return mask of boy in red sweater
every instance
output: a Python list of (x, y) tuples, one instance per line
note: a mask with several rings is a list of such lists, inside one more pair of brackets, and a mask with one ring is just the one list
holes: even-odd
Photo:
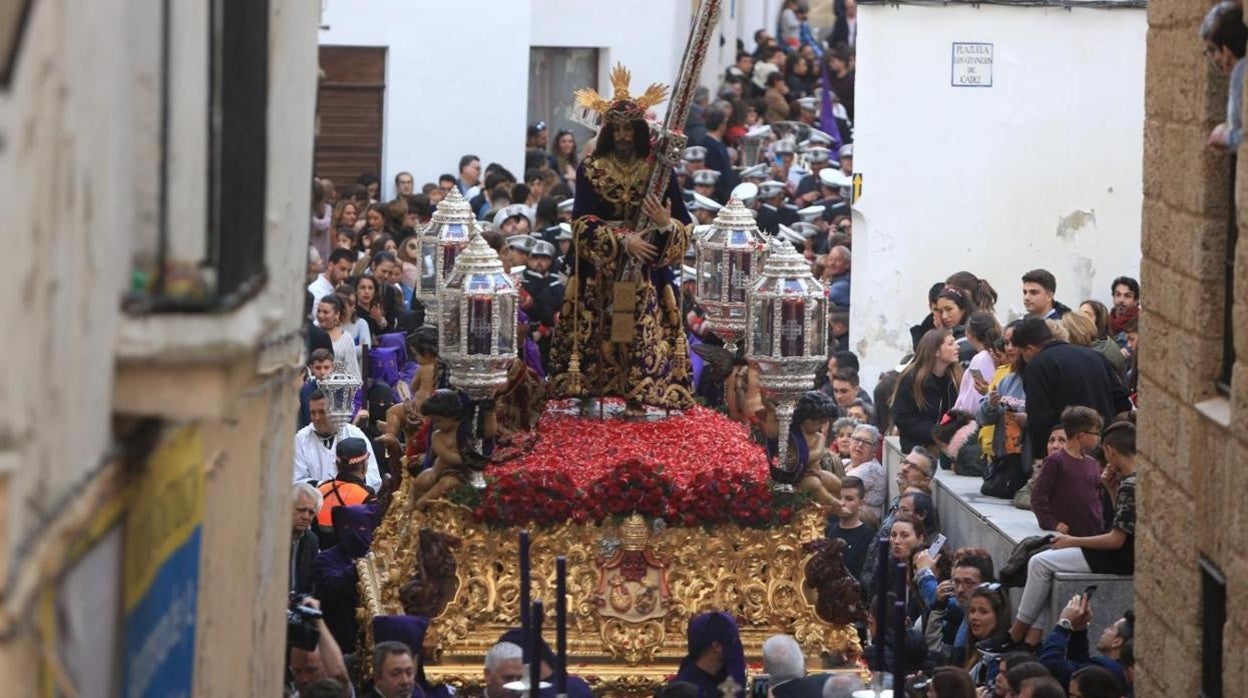
[(1075, 536), (1093, 536), (1104, 532), (1104, 521), (1100, 491), (1101, 473), (1098, 461), (1087, 454), (1099, 444), (1103, 422), (1099, 413), (1089, 407), (1072, 406), (1065, 409), (1060, 417), (1067, 439), (1065, 446), (1045, 459), (1032, 490), (1031, 504), (1038, 522), (1043, 529)]

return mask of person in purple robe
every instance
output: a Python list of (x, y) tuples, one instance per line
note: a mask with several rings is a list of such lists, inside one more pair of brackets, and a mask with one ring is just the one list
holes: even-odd
[(681, 664), (674, 681), (685, 681), (698, 687), (698, 698), (718, 698), (724, 694), (723, 684), (730, 678), (736, 685), (735, 696), (743, 697), (746, 683), (746, 667), (744, 653), (736, 621), (730, 614), (723, 612), (708, 612), (694, 616), (688, 624), (688, 652)]
[[(638, 414), (644, 405), (681, 410), (694, 405), (690, 365), (672, 267), (680, 262), (689, 244), (692, 227), (674, 173), (667, 173), (667, 188), (662, 197), (644, 195), (652, 166), (650, 131), (644, 109), (665, 89), (655, 84), (636, 99), (629, 94), (627, 70), (613, 72), (614, 98), (609, 101), (590, 90), (578, 92), (578, 101), (598, 110), (604, 117), (595, 152), (578, 167), (572, 216), (573, 242), (567, 259), (571, 267), (562, 309), (558, 316), (551, 352), (552, 391), (556, 397), (624, 397), (631, 413)], [(639, 213), (645, 213), (643, 230), (632, 230)]]
[[(556, 698), (554, 675), (556, 670), (560, 667), (557, 657), (548, 644), (542, 639), (541, 644), (541, 681), (552, 683), (551, 687), (540, 690), (540, 698)], [(567, 695), (571, 698), (593, 698), (593, 693), (588, 683), (578, 676), (567, 674)], [(520, 646), (525, 654), (525, 659), (527, 664), (531, 644), (525, 640), (524, 633), (521, 628), (512, 628), (506, 632), (499, 638), (498, 642), (507, 642)]]
[(445, 684), (432, 684), (425, 674), (423, 657), (421, 653), (425, 635), (429, 624), (429, 619), (421, 616), (403, 615), (389, 615), (387, 616), (374, 616), (372, 620), (373, 636), (374, 643), (389, 641), (401, 642), (407, 645), (412, 652), (416, 669), (416, 689), (412, 694), (412, 698), (451, 698), (455, 692)]
[(367, 553), (379, 519), (377, 506), (372, 505), (336, 506), (330, 514), (338, 543), (319, 553), (314, 562), (312, 576), (315, 595), (320, 600), (325, 623), (344, 654), (355, 650), (357, 633), (355, 614), (358, 603), (358, 576), (354, 562)]

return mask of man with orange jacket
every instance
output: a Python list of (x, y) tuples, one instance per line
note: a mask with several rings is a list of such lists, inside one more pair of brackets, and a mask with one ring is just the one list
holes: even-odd
[(376, 497), (375, 491), (365, 483), (365, 475), (369, 457), (367, 443), (361, 438), (350, 437), (339, 440), (336, 449), (336, 461), (337, 473), (335, 477), (320, 484), (318, 489), (322, 495), (324, 503), (317, 515), (317, 534), (320, 541), (322, 551), (337, 543), (332, 523), (331, 513), (335, 507), (360, 505), (373, 501)]

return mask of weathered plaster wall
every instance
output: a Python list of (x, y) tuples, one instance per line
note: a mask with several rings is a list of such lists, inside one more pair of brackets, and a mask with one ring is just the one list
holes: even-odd
[[(855, 225), (850, 347), (861, 355), (864, 381), (872, 385), (880, 371), (894, 366), (912, 346), (907, 328), (925, 316), (927, 288), (959, 269), (987, 278), (1001, 295), (996, 309), (1003, 320), (1022, 311), (1020, 276), (1039, 266), (1056, 274), (1058, 300), (1072, 306), (1089, 297), (1108, 301), (1113, 277), (1138, 274), (1141, 200), (1141, 145), (1143, 131), (1145, 11), (1138, 9), (1104, 10), (957, 4), (948, 6), (861, 5), (857, 56), (855, 169), (863, 174), (862, 198), (858, 203), (866, 225)], [(990, 43), (993, 47), (992, 87), (952, 87), (952, 45), (956, 42)], [(1170, 162), (1168, 187), (1185, 172)]]

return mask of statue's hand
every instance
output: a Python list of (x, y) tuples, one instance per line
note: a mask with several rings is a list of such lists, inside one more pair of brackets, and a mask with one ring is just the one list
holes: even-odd
[(642, 237), (636, 234), (632, 234), (625, 238), (625, 248), (629, 255), (645, 263), (651, 263), (657, 258), (658, 250), (656, 246), (648, 242)]
[(656, 227), (661, 229), (665, 228), (670, 224), (671, 220), (670, 208), (662, 206), (657, 196), (651, 195), (644, 200), (642, 207), (645, 214), (653, 223)]

